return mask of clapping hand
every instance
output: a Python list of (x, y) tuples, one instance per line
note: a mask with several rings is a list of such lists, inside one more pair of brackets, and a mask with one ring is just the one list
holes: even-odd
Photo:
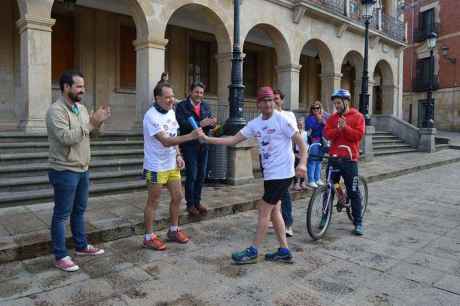
[(111, 107), (108, 105), (103, 105), (99, 107), (96, 112), (92, 113), (90, 117), (90, 121), (93, 126), (97, 128), (105, 121), (111, 116)]

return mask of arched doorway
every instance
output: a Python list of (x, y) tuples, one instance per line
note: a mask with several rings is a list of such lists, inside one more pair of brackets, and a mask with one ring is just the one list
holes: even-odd
[(351, 51), (347, 53), (342, 62), (341, 68), (342, 78), (341, 83), (341, 87), (350, 91), (352, 104), (354, 107), (358, 107), (359, 103), (359, 97), (361, 85), (361, 79), (363, 63), (363, 58), (359, 52), (355, 51)]
[(19, 120), (24, 110), (18, 107), (20, 96), (20, 39), (16, 26), (16, 22), (20, 16), (20, 10), (17, 0), (3, 0), (0, 12), (0, 68), (0, 131), (15, 130)]
[[(230, 38), (223, 22), (216, 13), (209, 8), (199, 4), (187, 4), (175, 10), (169, 19), (166, 26), (165, 37), (168, 41), (165, 58), (165, 67), (169, 74), (170, 81), (174, 86), (176, 94), (179, 98), (185, 97), (188, 93), (188, 87), (194, 81), (202, 81), (207, 87), (206, 94), (211, 103), (218, 104), (219, 96), (222, 92), (218, 89), (222, 86), (222, 81), (226, 82), (225, 86), (228, 86), (227, 78), (221, 79), (220, 77), (223, 72), (219, 63), (219, 53), (230, 52)], [(226, 100), (221, 102), (226, 104)]]
[[(334, 70), (333, 58), (329, 49), (325, 43), (317, 39), (312, 39), (305, 44), (302, 50), (299, 63), (302, 67), (300, 73), (299, 96), (300, 104), (303, 110), (308, 111), (310, 105), (315, 101), (320, 100), (327, 109), (328, 107), (328, 100), (326, 97), (326, 101), (321, 101), (323, 98), (330, 94), (323, 94), (324, 88), (322, 79), (330, 77), (329, 75), (333, 74)], [(324, 80), (324, 82), (328, 82), (328, 80)]]
[(374, 79), (373, 93), (372, 102), (372, 114), (393, 114), (394, 109), (395, 95), (396, 89), (394, 83), (394, 78), (392, 70), (390, 64), (384, 60), (380, 60), (375, 67), (373, 75)]
[(255, 98), (259, 87), (266, 85), (281, 89), (288, 100), (290, 88), (286, 86), (291, 84), (288, 78), (291, 67), (289, 66), (290, 58), (288, 45), (284, 37), (280, 31), (272, 25), (264, 24), (259, 24), (252, 27), (248, 32), (244, 40), (243, 48), (243, 52), (245, 56), (243, 64), (243, 82), (245, 86), (245, 96), (248, 104), (255, 106)]

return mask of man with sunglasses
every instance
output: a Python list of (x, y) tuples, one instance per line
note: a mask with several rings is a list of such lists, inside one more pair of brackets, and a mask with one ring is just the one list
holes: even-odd
[[(306, 146), (297, 129), (280, 113), (274, 110), (274, 94), (271, 87), (261, 87), (257, 95), (257, 105), (261, 115), (252, 120), (240, 131), (236, 135), (222, 138), (210, 137), (203, 135), (199, 138), (208, 143), (224, 145), (233, 145), (241, 142), (249, 138), (255, 138), (258, 143), (262, 161), (264, 181), (264, 194), (258, 206), (258, 220), (256, 236), (251, 246), (242, 251), (231, 254), (233, 261), (237, 264), (257, 263), (258, 250), (266, 234), (270, 218), (273, 223), (275, 232), (280, 245), (279, 249), (274, 252), (265, 255), (265, 260), (281, 262), (292, 263), (292, 255), (288, 248), (284, 222), (281, 213), (280, 202), (282, 195), (290, 186), (295, 173), (299, 176), (305, 177), (306, 171)], [(300, 147), (302, 152), (299, 164), (294, 172), (294, 156), (292, 148), (292, 140)]]
[(342, 89), (337, 89), (331, 97), (334, 104), (336, 111), (328, 120), (324, 131), (325, 137), (331, 141), (331, 145), (329, 151), (329, 156), (342, 158), (343, 162), (337, 162), (331, 159), (332, 166), (341, 172), (332, 174), (332, 179), (334, 183), (339, 181), (341, 175), (344, 179), (346, 190), (351, 202), (352, 212), (355, 227), (353, 233), (360, 236), (364, 234), (364, 229), (362, 223), (362, 201), (360, 191), (358, 187), (358, 166), (360, 142), (365, 132), (364, 116), (354, 108), (349, 106), (351, 96), (348, 90)]

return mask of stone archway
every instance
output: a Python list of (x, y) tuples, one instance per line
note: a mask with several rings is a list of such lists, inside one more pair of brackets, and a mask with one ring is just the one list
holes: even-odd
[(379, 60), (373, 70), (374, 85), (373, 83), (372, 111), (373, 114), (393, 114), (395, 107), (395, 96), (397, 93), (396, 87), (394, 81), (394, 75), (391, 66), (388, 62), (384, 60)]
[(318, 39), (310, 39), (303, 47), (299, 60), (302, 67), (300, 74), (300, 84), (299, 88), (300, 94), (300, 102), (304, 109), (309, 109), (309, 105), (316, 100), (320, 100), (325, 108), (330, 111), (329, 97), (334, 89), (334, 82), (337, 78), (334, 73), (334, 60), (331, 52), (326, 43)]
[(198, 3), (187, 3), (176, 7), (168, 15), (164, 29), (164, 35), (168, 42), (166, 57), (166, 69), (169, 73), (170, 79), (176, 90), (176, 96), (185, 97), (188, 93), (188, 86), (194, 81), (202, 81), (207, 87), (206, 94), (208, 102), (215, 104), (227, 105), (228, 87), (230, 83), (231, 57), (231, 41), (229, 32), (221, 14), (211, 8)]
[(352, 105), (358, 109), (359, 103), (359, 95), (361, 91), (361, 82), (364, 60), (362, 56), (359, 52), (352, 50), (347, 53), (344, 57), (342, 61), (341, 68), (342, 78), (340, 87), (349, 90), (351, 94), (352, 98)]
[(265, 23), (259, 23), (252, 26), (244, 35), (243, 46), (243, 51), (245, 55), (243, 70), (243, 77), (246, 88), (246, 96), (254, 98), (258, 87), (268, 85), (278, 88), (285, 94), (285, 106), (291, 109), (297, 109), (298, 105), (298, 74), (301, 66), (292, 63), (290, 49), (286, 39), (280, 30), (273, 25)]

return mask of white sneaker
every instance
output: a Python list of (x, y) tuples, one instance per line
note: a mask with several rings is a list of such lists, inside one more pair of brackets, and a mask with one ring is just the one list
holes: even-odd
[(286, 229), (286, 236), (288, 237), (292, 237), (293, 235), (293, 230), (291, 226), (287, 226)]
[(270, 229), (273, 229), (274, 227), (272, 222), (270, 221), (268, 225), (269, 230)]
[(324, 186), (324, 182), (322, 180), (318, 180), (317, 182), (316, 180), (316, 184), (319, 186)]
[(70, 256), (67, 256), (65, 257), (55, 261), (55, 265), (57, 268), (67, 272), (73, 272), (79, 270), (79, 266), (75, 264), (72, 260)]
[(308, 185), (309, 187), (314, 188), (318, 188), (319, 186), (314, 182), (309, 182)]

